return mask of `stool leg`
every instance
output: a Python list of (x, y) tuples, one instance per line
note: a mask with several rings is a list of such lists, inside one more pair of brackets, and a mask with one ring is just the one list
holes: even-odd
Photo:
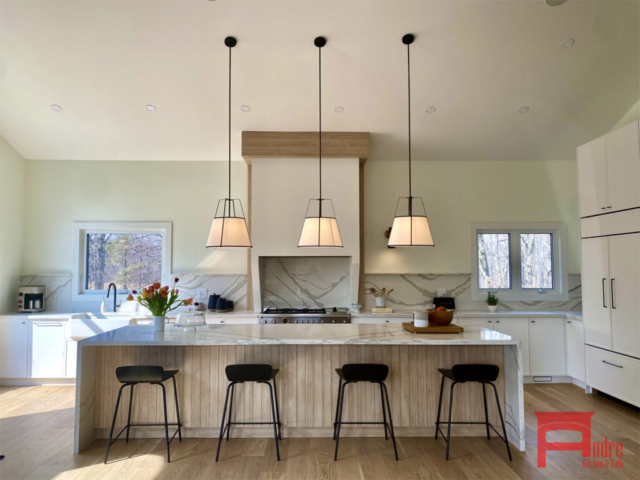
[(271, 400), (272, 416), (274, 432), (275, 444), (276, 446), (277, 460), (280, 461), (279, 449), (278, 440), (277, 423), (277, 419), (275, 411), (275, 407), (273, 389), (269, 382), (263, 382), (268, 385), (270, 392)]
[(225, 424), (225, 420), (227, 408), (227, 405), (229, 397), (229, 393), (234, 383), (231, 383), (227, 389), (223, 411), (223, 416), (221, 422), (219, 438), (217, 449), (216, 457), (215, 461), (218, 461), (221, 443), (223, 436)]
[(456, 382), (454, 381), (451, 385), (450, 393), (449, 412), (448, 430), (447, 435), (446, 458), (446, 460), (449, 460), (450, 440), (451, 427), (452, 415), (453, 393), (453, 392)]
[(230, 431), (232, 419), (233, 400), (235, 388), (235, 384), (233, 384), (231, 388), (231, 393), (229, 407), (229, 414), (227, 426), (227, 431), (226, 440), (229, 441)]
[(334, 423), (334, 433), (333, 438), (335, 442), (336, 439), (336, 431), (338, 419), (339, 410), (342, 386), (342, 380), (340, 377), (339, 382), (338, 394), (337, 396), (336, 411)]
[(107, 463), (108, 455), (111, 444), (112, 437), (116, 421), (122, 391), (126, 385), (127, 384), (123, 385), (122, 385), (119, 391), (113, 418), (109, 436), (108, 441), (108, 443), (106, 451), (104, 463), (106, 464)]
[(499, 399), (497, 390), (495, 386), (492, 382), (487, 382), (493, 387), (494, 391), (497, 405), (500, 419), (502, 426), (502, 427), (504, 438), (507, 448), (509, 459), (511, 462), (512, 460), (512, 456), (510, 450), (509, 442), (507, 436), (505, 425), (502, 414)]
[(398, 461), (398, 456), (395, 436), (392, 418), (390, 407), (388, 391), (385, 383), (381, 381), (381, 385), (383, 386), (386, 398), (387, 408), (390, 427), (390, 432), (393, 444), (396, 461)]
[(131, 416), (132, 407), (133, 395), (134, 384), (130, 384), (130, 396), (128, 414), (127, 424), (126, 439), (126, 443), (128, 443), (129, 437), (130, 428)]
[(281, 429), (281, 425), (279, 411), (278, 397), (276, 383), (276, 379), (274, 376), (273, 380), (273, 384), (275, 401), (275, 407), (278, 425), (278, 430), (279, 440), (282, 440)]
[(165, 434), (166, 440), (167, 456), (167, 460), (170, 464), (170, 450), (168, 430), (168, 417), (167, 413), (166, 394), (166, 390), (163, 383), (159, 383), (162, 389), (163, 400), (164, 420)]
[(384, 399), (384, 395), (382, 385), (382, 383), (380, 383), (380, 393), (381, 395), (382, 409), (384, 426), (385, 440), (388, 440), (387, 430), (388, 426), (387, 424), (385, 406)]
[(486, 425), (487, 439), (490, 440), (489, 422), (488, 415), (487, 403), (486, 399), (485, 384), (486, 383), (482, 382), (483, 395), (484, 405), (485, 417)]
[(175, 400), (176, 412), (178, 427), (178, 431), (179, 439), (180, 443), (182, 441), (181, 432), (181, 423), (179, 411), (177, 390), (175, 376), (171, 377), (173, 378), (174, 396)]
[(339, 444), (339, 437), (341, 425), (344, 398), (346, 387), (350, 382), (346, 381), (342, 386), (341, 390), (339, 390), (340, 398), (339, 409), (337, 419), (337, 425), (335, 438), (336, 444), (335, 448), (334, 461), (337, 461), (338, 448)]
[(436, 428), (435, 439), (437, 440), (438, 438), (440, 419), (441, 408), (443, 392), (444, 382), (445, 377), (446, 376), (442, 375), (441, 386), (440, 390), (439, 399), (438, 410), (436, 420)]

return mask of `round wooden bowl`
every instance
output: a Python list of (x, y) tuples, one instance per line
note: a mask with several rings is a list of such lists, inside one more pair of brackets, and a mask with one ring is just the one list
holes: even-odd
[(454, 310), (440, 311), (432, 310), (428, 310), (428, 314), (429, 324), (435, 326), (446, 326), (450, 325), (453, 319), (454, 314)]

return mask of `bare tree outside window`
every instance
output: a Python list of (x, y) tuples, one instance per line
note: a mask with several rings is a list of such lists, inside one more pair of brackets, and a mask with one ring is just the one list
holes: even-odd
[(478, 276), (480, 289), (507, 289), (511, 288), (510, 242), (510, 234), (502, 233), (488, 233), (486, 234), (478, 234), (477, 238), (478, 244)]
[(552, 289), (554, 286), (553, 257), (553, 243), (552, 234), (540, 234), (524, 233), (520, 235), (521, 253), (521, 262), (522, 284), (522, 289)]
[(135, 233), (126, 234), (112, 233), (88, 233), (87, 238), (86, 280), (85, 285), (85, 290), (105, 290), (110, 283), (115, 283), (118, 289), (140, 289), (155, 282), (160, 282), (162, 277), (163, 235), (156, 233), (151, 234)]

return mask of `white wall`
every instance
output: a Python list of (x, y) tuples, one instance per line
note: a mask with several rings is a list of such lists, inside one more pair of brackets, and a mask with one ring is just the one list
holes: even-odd
[[(218, 199), (227, 196), (227, 162), (217, 162), (36, 161), (27, 159), (27, 210), (22, 271), (24, 275), (62, 273), (70, 273), (72, 266), (72, 225), (74, 221), (171, 221), (173, 225), (173, 273), (190, 273), (231, 274), (246, 273), (246, 251), (205, 249), (205, 245)], [(245, 162), (232, 162), (232, 197), (241, 199), (245, 206), (247, 199), (247, 168)]]
[(575, 161), (438, 161), (413, 163), (413, 196), (423, 196), (436, 247), (388, 249), (384, 232), (392, 223), (398, 197), (408, 195), (407, 162), (373, 162), (365, 164), (365, 272), (369, 274), (390, 273), (425, 273), (454, 274), (471, 272), (470, 243), (470, 223), (475, 222), (566, 222), (568, 234), (568, 255), (569, 273), (580, 273), (579, 244), (579, 221), (577, 187), (577, 169)]
[(0, 313), (15, 312), (17, 307), (17, 290), (23, 253), (26, 179), (26, 160), (0, 135)]

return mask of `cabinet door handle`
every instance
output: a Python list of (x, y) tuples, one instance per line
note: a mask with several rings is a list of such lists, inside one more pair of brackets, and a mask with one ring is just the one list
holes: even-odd
[(609, 209), (612, 209), (612, 206), (608, 206), (605, 208)]
[(605, 286), (606, 278), (603, 278), (602, 281), (602, 288), (603, 304), (603, 308), (607, 308), (605, 296)]
[(607, 207), (601, 207), (601, 210), (606, 210)]
[(611, 281), (611, 304), (612, 309), (616, 309), (615, 302), (615, 278), (612, 278)]
[(37, 326), (43, 327), (62, 326), (62, 323), (56, 322), (51, 322), (41, 323), (35, 322), (33, 323)]
[(572, 323), (571, 320), (568, 320), (567, 323), (570, 323), (568, 324)]
[(535, 320), (531, 320), (531, 323), (535, 323)]
[(604, 360), (602, 360), (602, 363), (604, 363), (608, 365), (613, 366), (617, 368), (623, 368), (623, 366), (618, 365), (608, 362)]

